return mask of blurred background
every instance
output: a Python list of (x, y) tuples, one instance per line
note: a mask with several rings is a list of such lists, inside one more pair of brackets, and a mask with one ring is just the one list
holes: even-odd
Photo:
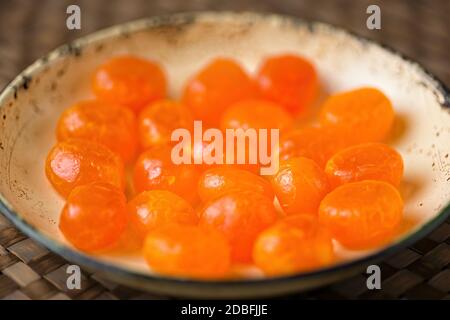
[[(206, 10), (218, 11), (222, 10), (267, 12), (291, 15), (308, 20), (317, 20), (337, 25), (390, 46), (418, 61), (435, 74), (448, 85), (450, 84), (450, 25), (448, 19), (450, 12), (450, 0), (229, 0), (225, 1), (215, 0), (0, 0), (0, 86), (2, 86), (27, 65), (50, 50), (66, 42), (105, 27), (124, 22), (149, 16), (182, 12), (192, 12)], [(79, 5), (81, 10), (81, 30), (67, 30), (66, 25), (66, 8), (71, 4)], [(381, 8), (381, 30), (368, 30), (366, 26), (367, 6), (375, 4)]]
[[(385, 44), (418, 61), (450, 87), (450, 0), (240, 0), (78, 0), (0, 0), (0, 88), (2, 88), (30, 63), (60, 45), (102, 28), (144, 17), (181, 12), (191, 12), (208, 10), (249, 11), (277, 13), (330, 23)], [(166, 298), (140, 292), (107, 281), (84, 270), (82, 281), (82, 290), (68, 291), (65, 283), (67, 262), (40, 246), (13, 227), (9, 221), (0, 214), (0, 299), (143, 299)], [(430, 299), (450, 299), (450, 219), (424, 239), (382, 263), (382, 290), (367, 291), (366, 276), (361, 274), (337, 284), (311, 292), (293, 295), (288, 298), (379, 299), (383, 298)], [(381, 30), (370, 30), (366, 28), (367, 6), (377, 4), (381, 9)], [(68, 30), (66, 26), (67, 6), (77, 4), (81, 10), (81, 30)]]

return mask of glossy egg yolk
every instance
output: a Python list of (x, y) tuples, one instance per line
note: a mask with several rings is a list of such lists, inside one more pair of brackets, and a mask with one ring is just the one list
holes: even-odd
[(207, 65), (189, 80), (185, 86), (182, 100), (184, 104), (192, 110), (195, 118), (203, 121), (205, 127), (219, 127), (220, 119), (223, 113), (227, 107), (241, 100), (251, 98), (255, 96), (255, 86), (251, 79), (237, 62), (231, 59), (223, 58), (219, 58), (214, 60)]
[(104, 145), (121, 156), (125, 162), (129, 162), (134, 159), (137, 145), (137, 136), (136, 121), (134, 113), (127, 108), (116, 104), (98, 100), (80, 101), (64, 111), (58, 122), (56, 135), (59, 141), (64, 141), (70, 139), (83, 139), (99, 143)]
[(148, 234), (144, 243), (143, 252), (145, 258), (150, 268), (157, 272), (171, 276), (207, 279), (222, 278), (229, 272), (230, 264), (230, 248), (224, 236), (217, 231), (210, 228), (175, 224), (169, 224), (156, 229)]
[(273, 200), (258, 192), (248, 191), (229, 192), (228, 193), (205, 204), (200, 213), (200, 225), (211, 227), (221, 232), (229, 241), (231, 248), (231, 257), (233, 262), (250, 263), (252, 258), (252, 250), (254, 242), (259, 233), (271, 225), (276, 221), (278, 216), (273, 205)]
[(385, 140), (389, 134), (394, 122), (395, 114), (390, 100), (380, 91), (374, 88), (361, 88), (358, 89), (336, 94), (328, 98), (324, 103), (321, 109), (319, 119), (322, 126), (340, 126), (345, 128), (353, 133), (353, 137), (358, 143), (369, 142), (379, 142)]
[(308, 215), (291, 215), (282, 219), (274, 225), (263, 231), (257, 238), (253, 251), (253, 258), (256, 265), (264, 271), (266, 275), (285, 275), (326, 266), (333, 262), (334, 258), (333, 248), (330, 234), (323, 228), (319, 225), (316, 217)]
[(289, 214), (311, 214), (316, 215), (320, 202), (329, 190), (327, 177), (321, 168), (313, 161), (307, 158), (301, 157), (293, 158), (281, 163), (278, 173), (272, 177), (272, 187), (279, 202), (284, 211)]
[(132, 109), (133, 111), (138, 112), (146, 105), (156, 100), (165, 98), (166, 94), (166, 81), (164, 73), (161, 67), (155, 62), (132, 56), (125, 55), (113, 58), (98, 67), (95, 71), (92, 78), (92, 89), (96, 96), (100, 99), (126, 106)]
[(195, 225), (198, 220), (198, 216), (192, 207), (187, 201), (173, 193), (165, 190), (151, 190), (149, 191), (144, 191), (133, 198), (127, 205), (131, 223), (133, 224), (136, 230), (141, 236), (145, 236), (149, 232), (162, 225), (172, 223), (178, 223), (186, 225)]
[(124, 188), (124, 167), (123, 162), (119, 156), (106, 147), (100, 144), (86, 140), (74, 139), (60, 142), (53, 147), (47, 156), (46, 165), (46, 174), (50, 182), (57, 191), (66, 198), (73, 188), (96, 181), (106, 182), (122, 189)]
[(150, 148), (141, 154), (137, 160), (134, 167), (133, 178), (135, 191), (139, 193), (143, 191), (160, 189), (170, 191), (182, 197), (192, 204), (195, 204), (198, 199), (196, 184), (200, 173), (194, 165), (184, 164), (177, 165), (172, 161), (171, 154), (172, 146), (162, 145)]
[(358, 182), (350, 183), (342, 185), (331, 192), (322, 200), (319, 210), (319, 214), (320, 222), (330, 230), (333, 237), (343, 245), (350, 249), (368, 249), (381, 246), (385, 244), (392, 239), (402, 220), (403, 212), (403, 201), (397, 189), (390, 184), (382, 181), (366, 180)]
[(302, 57), (290, 54), (268, 57), (260, 67), (256, 77), (260, 93), (262, 97), (284, 106), (286, 110), (294, 114), (300, 114), (305, 112), (312, 102), (317, 97), (319, 90), (319, 84), (317, 75), (313, 65)]
[(212, 168), (204, 172), (200, 177), (198, 184), (198, 192), (201, 200), (205, 202), (221, 196), (232, 191), (251, 191), (258, 192), (266, 196), (270, 199), (273, 199), (274, 195), (270, 182), (262, 177), (245, 170), (232, 168), (225, 166), (217, 166), (219, 167)]
[(173, 100), (159, 100), (144, 108), (138, 118), (140, 143), (142, 148), (146, 149), (156, 145), (171, 143), (171, 135), (174, 130), (181, 128), (192, 130), (193, 124), (193, 118), (189, 110), (182, 104)]
[(128, 218), (126, 208), (126, 200), (125, 196), (121, 190), (111, 184), (100, 182), (96, 182), (80, 186), (72, 190), (61, 213), (59, 225), (61, 231), (64, 235), (74, 246), (83, 251), (92, 252), (107, 249), (115, 244), (120, 238), (127, 226)]
[(333, 187), (346, 183), (364, 180), (381, 180), (392, 184), (393, 186), (398, 187), (402, 178), (403, 172), (403, 160), (399, 153), (387, 145), (379, 143), (368, 143), (357, 145), (343, 150), (334, 155), (327, 163), (325, 170), (330, 182)]

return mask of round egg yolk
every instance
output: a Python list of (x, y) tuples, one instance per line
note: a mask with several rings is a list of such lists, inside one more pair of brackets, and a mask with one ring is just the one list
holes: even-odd
[(352, 249), (369, 249), (381, 246), (385, 244), (393, 238), (397, 229), (402, 221), (403, 211), (403, 201), (397, 189), (390, 184), (382, 181), (364, 180), (364, 181), (349, 183), (340, 186), (325, 196), (320, 205), (319, 212), (319, 221), (328, 228), (334, 238), (347, 248)]

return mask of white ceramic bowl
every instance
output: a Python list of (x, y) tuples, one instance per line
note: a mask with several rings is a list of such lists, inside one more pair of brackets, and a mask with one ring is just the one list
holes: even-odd
[[(220, 297), (245, 297), (268, 296), (302, 290), (326, 284), (358, 272), (371, 261), (376, 261), (418, 240), (442, 222), (449, 215), (450, 183), (450, 131), (449, 94), (446, 88), (417, 64), (386, 48), (331, 26), (320, 23), (308, 23), (289, 17), (243, 13), (199, 13), (150, 18), (100, 31), (57, 49), (34, 63), (12, 81), (0, 95), (0, 209), (23, 232), (65, 258), (127, 285), (160, 293), (181, 296)], [(378, 87), (392, 100), (398, 118), (390, 144), (400, 151), (405, 162), (405, 177), (401, 189), (405, 202), (405, 221), (403, 234), (387, 247), (372, 251), (351, 252), (338, 248), (342, 261), (337, 265), (325, 269), (278, 278), (217, 281), (208, 282), (164, 277), (151, 272), (141, 259), (113, 256), (88, 256), (72, 248), (63, 238), (58, 229), (58, 217), (63, 201), (52, 188), (44, 175), (44, 161), (49, 150), (55, 142), (55, 124), (62, 111), (76, 101), (90, 97), (89, 78), (93, 69), (108, 58), (125, 53), (142, 56), (160, 62), (166, 70), (170, 85), (170, 95), (178, 97), (184, 81), (212, 57), (227, 56), (238, 59), (251, 73), (265, 56), (285, 52), (298, 53), (310, 59), (317, 67), (324, 92), (329, 93), (367, 85)]]

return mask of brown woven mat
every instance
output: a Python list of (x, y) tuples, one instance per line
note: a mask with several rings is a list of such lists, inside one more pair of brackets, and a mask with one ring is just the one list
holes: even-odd
[[(450, 12), (450, 0), (387, 0), (383, 1), (359, 0), (293, 0), (283, 1), (233, 0), (220, 2), (212, 0), (187, 1), (183, 0), (94, 0), (75, 1), (49, 0), (32, 1), (24, 0), (0, 0), (0, 87), (2, 87), (26, 66), (58, 45), (104, 27), (139, 18), (183, 11), (214, 10), (243, 10), (262, 11), (294, 15), (310, 20), (318, 20), (338, 25), (388, 45), (420, 62), (449, 86), (450, 82), (450, 27), (448, 23)], [(0, 299), (150, 299), (167, 298), (141, 292), (106, 281), (95, 275), (84, 271), (81, 290), (68, 290), (65, 283), (67, 262), (29, 239), (12, 226), (9, 221), (0, 214)], [(391, 258), (381, 263), (382, 281), (382, 290), (366, 290), (366, 276), (362, 274), (319, 290), (291, 296), (287, 298), (325, 299), (329, 298), (346, 299), (391, 299), (395, 298), (418, 299), (450, 299), (450, 218), (429, 236)], [(82, 31), (68, 31), (65, 26), (66, 9), (69, 4), (80, 4), (82, 17)], [(365, 28), (367, 6), (373, 3), (379, 4), (382, 12), (382, 29), (374, 32)]]

